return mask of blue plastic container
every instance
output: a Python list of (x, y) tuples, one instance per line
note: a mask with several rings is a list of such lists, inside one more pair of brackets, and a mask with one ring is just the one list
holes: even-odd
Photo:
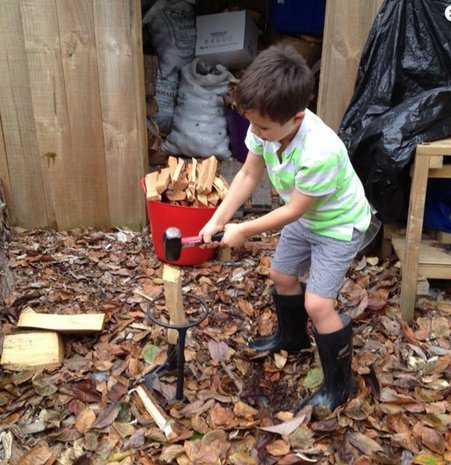
[(326, 0), (272, 0), (271, 4), (272, 28), (278, 31), (312, 35), (323, 35)]

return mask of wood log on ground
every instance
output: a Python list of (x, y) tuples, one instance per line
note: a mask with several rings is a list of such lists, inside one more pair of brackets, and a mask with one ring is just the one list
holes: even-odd
[(174, 420), (168, 417), (151, 394), (144, 386), (139, 386), (136, 388), (136, 392), (140, 399), (143, 405), (147, 412), (148, 412), (159, 428), (165, 435), (168, 440), (175, 439), (178, 435), (177, 426)]
[(57, 332), (28, 332), (8, 335), (4, 337), (3, 350), (0, 363), (3, 368), (14, 371), (20, 371), (32, 369), (44, 368), (53, 369), (58, 367), (62, 364), (64, 357), (64, 349), (61, 337)]
[(39, 313), (34, 311), (31, 307), (27, 307), (21, 314), (18, 321), (17, 326), (21, 328), (30, 328), (50, 330), (65, 334), (89, 334), (103, 331), (105, 318), (105, 314), (82, 314), (68, 315)]

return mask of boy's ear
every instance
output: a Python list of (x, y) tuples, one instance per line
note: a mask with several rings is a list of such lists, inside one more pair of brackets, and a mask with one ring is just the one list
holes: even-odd
[(297, 124), (301, 123), (304, 118), (305, 114), (305, 112), (304, 111), (300, 111), (295, 114), (294, 119), (295, 124)]

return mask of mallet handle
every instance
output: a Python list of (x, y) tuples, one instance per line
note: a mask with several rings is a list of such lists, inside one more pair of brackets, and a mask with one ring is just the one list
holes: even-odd
[[(184, 237), (181, 239), (182, 247), (192, 247), (202, 245), (204, 242), (201, 236), (192, 236), (190, 237)], [(215, 242), (220, 242), (224, 236), (224, 232), (218, 232), (212, 236), (212, 241)]]

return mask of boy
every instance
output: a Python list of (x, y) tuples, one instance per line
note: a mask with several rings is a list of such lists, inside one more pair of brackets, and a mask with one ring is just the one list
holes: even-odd
[[(229, 193), (200, 233), (207, 244), (211, 243), (211, 236), (218, 231), (225, 231), (220, 245), (239, 247), (252, 235), (283, 228), (271, 265), (270, 276), (275, 286), (273, 297), (279, 326), (275, 335), (254, 341), (252, 347), (257, 350), (279, 351), (283, 349), (291, 352), (310, 347), (310, 341), (306, 331), (308, 316), (312, 321), (314, 334), (324, 374), (324, 382), (317, 392), (305, 400), (300, 406), (325, 407), (332, 411), (356, 393), (356, 383), (352, 375), (352, 332), (350, 319), (335, 312), (336, 297), (349, 267), (358, 251), (370, 222), (371, 212), (363, 187), (350, 162), (345, 146), (335, 133), (307, 108), (312, 95), (314, 82), (312, 73), (301, 56), (293, 47), (280, 45), (271, 47), (261, 52), (246, 71), (235, 91), (235, 101), (237, 108), (250, 122), (245, 142), (249, 150), (246, 160), (231, 184)], [(258, 218), (236, 224), (229, 222), (237, 209), (250, 197), (265, 167), (272, 183), (284, 201), (284, 205)], [(309, 275), (304, 296), (298, 277), (307, 271)]]

